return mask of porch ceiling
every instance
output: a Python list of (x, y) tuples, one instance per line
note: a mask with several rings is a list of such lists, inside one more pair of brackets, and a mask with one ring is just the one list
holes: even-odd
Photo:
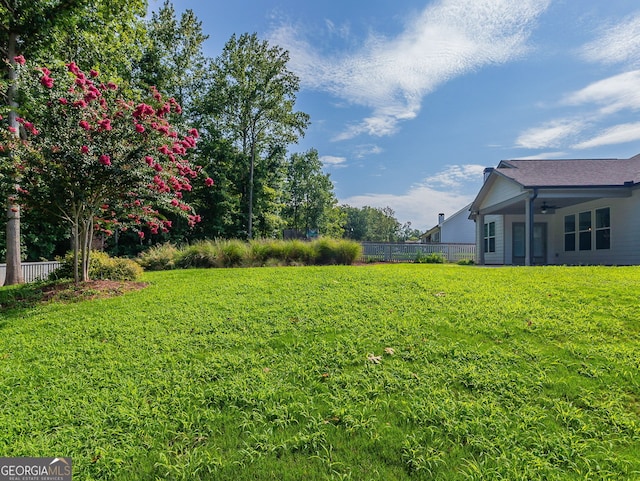
[[(555, 210), (568, 207), (592, 200), (593, 198), (586, 197), (584, 198), (573, 198), (569, 199), (563, 198), (552, 198), (536, 199), (534, 202), (534, 210), (537, 214), (541, 213), (543, 204), (547, 206), (547, 214), (553, 214)], [(497, 206), (483, 210), (484, 214), (518, 215), (525, 215), (525, 205), (528, 200), (520, 200), (510, 204)]]
[[(556, 210), (566, 208), (596, 199), (607, 198), (614, 198), (627, 197), (631, 196), (631, 189), (626, 188), (604, 189), (556, 190), (541, 190), (534, 201), (533, 206), (535, 214), (541, 214), (542, 206), (546, 204), (546, 214), (553, 214)], [(494, 205), (482, 207), (481, 213), (487, 215), (491, 214), (510, 215), (524, 215), (526, 204), (534, 193), (530, 191), (526, 191), (519, 196)]]

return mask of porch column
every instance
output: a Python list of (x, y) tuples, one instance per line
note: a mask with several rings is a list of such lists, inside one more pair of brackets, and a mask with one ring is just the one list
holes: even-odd
[(484, 250), (484, 220), (485, 216), (482, 214), (477, 214), (475, 219), (476, 223), (476, 261), (478, 265), (485, 265)]
[(534, 215), (535, 213), (533, 204), (537, 195), (535, 194), (525, 201), (525, 265), (530, 266), (534, 265), (533, 258), (533, 235)]

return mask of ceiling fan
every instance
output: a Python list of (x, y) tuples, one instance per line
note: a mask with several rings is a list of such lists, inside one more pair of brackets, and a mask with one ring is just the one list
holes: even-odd
[(543, 201), (542, 206), (541, 204), (540, 210), (541, 214), (545, 214), (550, 210), (557, 208), (557, 206), (553, 205), (549, 205), (545, 202), (547, 201)]

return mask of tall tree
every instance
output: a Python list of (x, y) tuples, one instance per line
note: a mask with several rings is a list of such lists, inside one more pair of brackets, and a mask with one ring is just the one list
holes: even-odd
[(84, 7), (76, 11), (74, 15), (68, 15), (55, 24), (45, 42), (40, 45), (38, 55), (29, 55), (30, 59), (38, 61), (43, 64), (60, 64), (70, 61), (76, 62), (81, 68), (88, 69), (94, 68), (117, 81), (123, 89), (128, 89), (132, 79), (132, 64), (140, 58), (147, 40), (147, 36), (144, 18), (147, 8), (147, 0), (85, 0)]
[(244, 34), (238, 37), (234, 34), (226, 44), (221, 55), (215, 60), (212, 70), (212, 81), (203, 106), (203, 113), (211, 115), (215, 127), (240, 150), (245, 163), (248, 174), (245, 204), (247, 208), (247, 236), (252, 239), (254, 217), (253, 213), (257, 166), (275, 146), (282, 149), (299, 140), (309, 123), (309, 115), (294, 110), (296, 97), (299, 87), (299, 78), (287, 68), (289, 53), (278, 46), (270, 46), (268, 42), (259, 40), (256, 34)]
[(151, 18), (146, 24), (148, 41), (141, 58), (135, 65), (135, 71), (139, 81), (148, 87), (153, 86), (173, 97), (186, 109), (186, 114), (190, 114), (198, 92), (203, 90), (204, 83), (209, 72), (207, 66), (209, 61), (203, 54), (202, 47), (208, 36), (203, 33), (202, 24), (191, 9), (187, 9), (177, 20), (174, 6), (167, 0), (157, 12), (153, 12)]
[(282, 216), (282, 187), (285, 177), (286, 151), (284, 146), (276, 144), (269, 146), (265, 153), (255, 167), (254, 185), (253, 226), (253, 234), (262, 237), (279, 237), (286, 224)]
[(333, 225), (334, 219), (330, 212), (337, 206), (337, 200), (333, 191), (334, 187), (329, 174), (325, 174), (322, 170), (322, 163), (319, 158), (317, 150), (312, 149), (303, 153), (296, 153), (291, 155), (287, 166), (287, 174), (284, 186), (284, 199), (285, 205), (283, 214), (288, 228), (307, 233), (313, 230), (320, 231), (324, 234), (335, 234), (335, 230)]

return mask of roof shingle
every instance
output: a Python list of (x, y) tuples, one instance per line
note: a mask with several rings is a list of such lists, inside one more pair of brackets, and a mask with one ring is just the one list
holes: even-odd
[(552, 160), (510, 160), (502, 161), (495, 170), (505, 176), (512, 179), (525, 187), (540, 187), (621, 186), (628, 182), (640, 183), (640, 154), (628, 159), (574, 159)]

